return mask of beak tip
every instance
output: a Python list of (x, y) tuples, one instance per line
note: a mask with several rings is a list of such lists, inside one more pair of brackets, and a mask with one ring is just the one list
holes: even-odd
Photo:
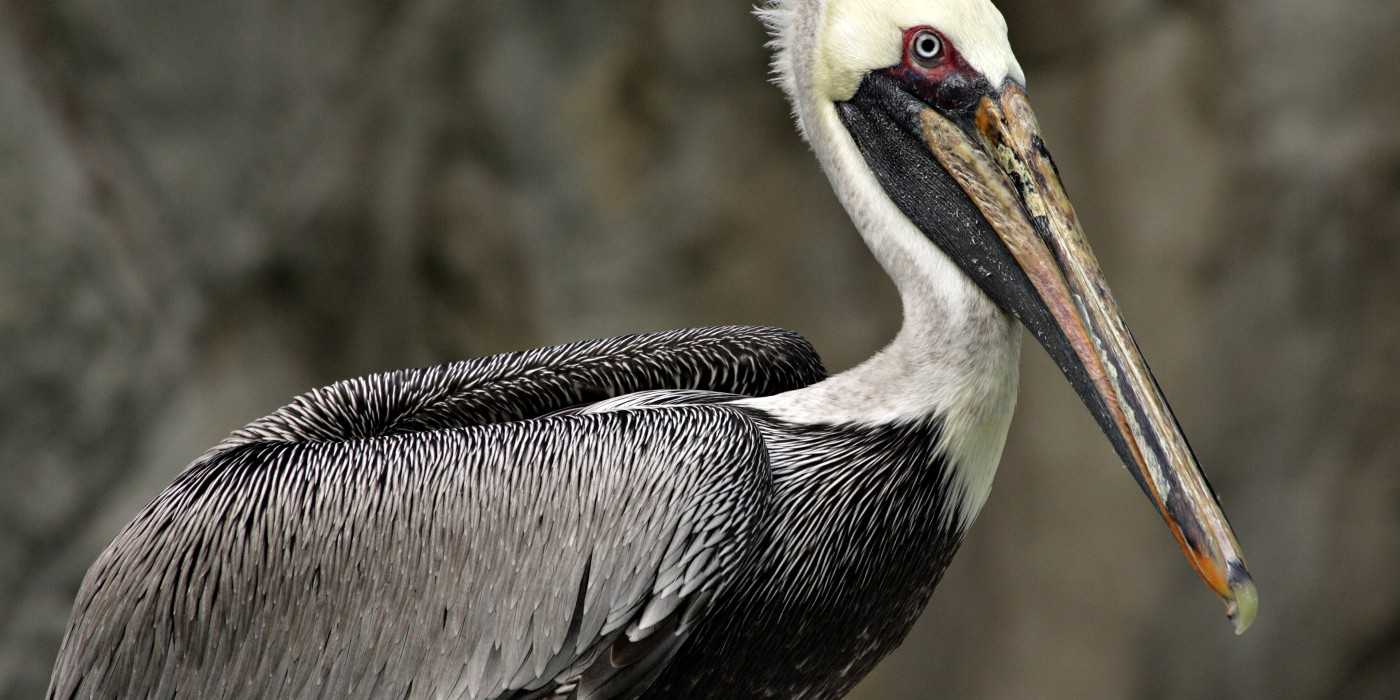
[(1249, 576), (1246, 574), (1231, 581), (1230, 588), (1232, 595), (1227, 605), (1227, 614), (1234, 626), (1235, 635), (1242, 635), (1253, 623), (1257, 615), (1259, 602), (1257, 587)]

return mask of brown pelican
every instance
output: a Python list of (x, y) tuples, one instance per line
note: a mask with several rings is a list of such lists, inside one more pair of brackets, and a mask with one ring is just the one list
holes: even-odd
[(1239, 632), (1253, 620), (1258, 599), (1231, 529), (1103, 280), (1036, 125), (1000, 13), (986, 0), (780, 0), (760, 12), (774, 35), (777, 71), (803, 132), (857, 228), (901, 292), (905, 325), (889, 346), (857, 368), (827, 379), (813, 349), (795, 334), (771, 329), (730, 327), (628, 336), (354, 379), (313, 391), (236, 432), (197, 460), (136, 516), (94, 563), (83, 582), (50, 686), (50, 697), (432, 697), (436, 698), (841, 697), (903, 640), (988, 496), (1016, 397), (1020, 325), (1056, 360), (1204, 581), (1223, 598)]

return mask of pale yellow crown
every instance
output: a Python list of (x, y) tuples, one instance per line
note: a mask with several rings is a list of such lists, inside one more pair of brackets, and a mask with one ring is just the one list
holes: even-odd
[(810, 97), (843, 102), (853, 96), (865, 74), (900, 63), (903, 48), (903, 30), (927, 24), (945, 34), (968, 63), (996, 86), (1010, 78), (1024, 84), (1024, 75), (1011, 48), (1004, 18), (990, 0), (775, 0), (759, 12), (772, 34), (775, 73), (779, 82), (795, 101), (799, 92), (810, 92)]

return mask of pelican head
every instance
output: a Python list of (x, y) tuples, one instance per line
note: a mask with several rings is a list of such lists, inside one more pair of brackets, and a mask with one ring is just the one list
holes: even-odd
[[(1160, 513), (1195, 571), (1224, 601), (1238, 633), (1250, 626), (1257, 609), (1257, 593), (1230, 527), (1175, 418), (1124, 321), (1084, 235), (1028, 101), (1025, 76), (1010, 47), (1005, 20), (989, 0), (778, 0), (761, 12), (774, 36), (776, 76), (792, 101), (801, 129), (833, 180), (839, 196), (869, 240), (871, 229), (886, 228), (885, 240), (871, 242), (878, 258), (882, 247), (927, 248), (926, 255), (942, 255), (1004, 311), (1019, 320), (1055, 360), (1108, 437), (1122, 461)], [(899, 266), (898, 255), (882, 258), (887, 268)]]

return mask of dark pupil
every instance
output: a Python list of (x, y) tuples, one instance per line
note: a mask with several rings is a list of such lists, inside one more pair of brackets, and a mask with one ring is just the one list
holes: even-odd
[(936, 56), (940, 48), (938, 38), (926, 35), (918, 39), (916, 46), (918, 54), (923, 58), (932, 58)]

